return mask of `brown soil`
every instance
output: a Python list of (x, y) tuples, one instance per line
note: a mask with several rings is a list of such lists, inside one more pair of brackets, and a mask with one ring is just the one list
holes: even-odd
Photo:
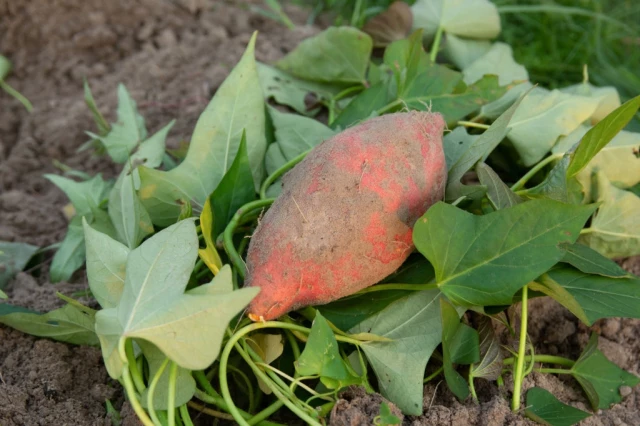
[[(247, 10), (247, 1), (168, 0), (112, 1), (88, 0), (0, 0), (0, 52), (11, 59), (15, 69), (7, 81), (35, 104), (31, 115), (18, 103), (0, 92), (0, 240), (28, 242), (42, 247), (61, 241), (67, 225), (62, 209), (67, 202), (65, 195), (41, 176), (58, 172), (51, 162), (55, 159), (73, 168), (112, 177), (118, 172), (106, 159), (75, 151), (87, 138), (83, 131), (95, 129), (82, 97), (82, 77), (89, 79), (97, 102), (110, 121), (115, 120), (116, 88), (119, 81), (125, 84), (138, 103), (151, 133), (175, 117), (177, 121), (167, 143), (176, 148), (181, 140), (188, 138), (202, 109), (243, 52), (253, 30), (260, 30), (256, 57), (268, 63), (292, 49), (301, 39), (317, 32), (318, 28), (303, 26), (307, 14), (295, 9), (287, 10), (299, 27), (292, 32)], [(108, 398), (122, 413), (125, 425), (137, 423), (123, 397), (120, 385), (108, 378), (97, 348), (75, 347), (29, 336), (0, 326), (0, 425), (110, 425), (104, 404)], [(505, 397), (509, 393), (491, 384), (478, 384), (481, 406), (457, 403), (443, 384), (425, 386), (424, 416), (404, 418), (404, 424), (479, 425), (522, 425), (531, 423), (510, 413)], [(567, 312), (550, 301), (532, 301), (532, 337), (539, 352), (554, 353), (576, 358), (589, 333)], [(61, 306), (56, 290), (68, 294), (88, 288), (84, 271), (77, 273), (70, 282), (53, 285), (47, 281), (49, 252), (41, 269), (16, 275), (7, 289), (13, 303), (43, 311)], [(600, 341), (603, 352), (620, 366), (640, 375), (640, 322), (635, 320), (604, 320), (594, 328), (601, 333)], [(354, 394), (337, 407), (334, 424), (369, 424), (377, 412), (381, 397)], [(588, 425), (640, 425), (640, 391), (637, 387), (622, 404), (583, 422)], [(534, 375), (525, 384), (546, 387), (565, 402), (586, 409), (585, 399), (574, 382)], [(637, 259), (624, 265), (638, 273), (640, 265)]]

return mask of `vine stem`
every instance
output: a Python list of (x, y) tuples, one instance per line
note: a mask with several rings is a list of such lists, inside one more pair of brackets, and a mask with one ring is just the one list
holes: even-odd
[(33, 110), (33, 107), (30, 101), (24, 96), (16, 90), (14, 89), (0, 77), (0, 87), (8, 94), (13, 97), (21, 103), (30, 114)]
[(432, 63), (435, 63), (439, 49), (444, 29), (442, 26), (439, 26), (435, 35), (434, 41), (430, 52), (430, 59)]
[(160, 420), (159, 420), (155, 411), (153, 400), (154, 393), (158, 383), (165, 369), (169, 362), (169, 358), (166, 358), (161, 365), (154, 376), (149, 386), (147, 396), (147, 403), (149, 414), (154, 423), (160, 424)]
[(260, 199), (263, 200), (267, 199), (266, 192), (271, 185), (281, 176), (297, 164), (303, 160), (310, 151), (309, 149), (290, 160), (272, 173), (266, 179), (262, 184), (260, 190)]
[(154, 426), (154, 424), (141, 405), (137, 397), (135, 387), (131, 375), (126, 354), (125, 344), (127, 339), (125, 338), (121, 338), (118, 344), (118, 350), (123, 366), (122, 378), (123, 380), (125, 389), (130, 403), (139, 419), (144, 426)]
[(535, 371), (540, 373), (555, 374), (571, 374), (570, 370), (563, 369), (545, 368), (539, 368), (541, 369), (536, 369)]
[[(533, 360), (534, 363), (539, 363), (554, 364), (568, 367), (572, 367), (575, 363), (574, 361), (566, 358), (557, 356), (549, 355), (534, 355)], [(512, 365), (516, 362), (517, 358), (515, 357), (511, 357), (503, 360), (503, 365)]]
[(462, 126), (474, 128), (483, 129), (487, 130), (490, 126), (485, 124), (473, 122), (474, 121), (458, 121), (457, 124)]
[(527, 336), (527, 331), (528, 285), (525, 285), (522, 289), (521, 323), (520, 337), (517, 360), (514, 376), (514, 384), (512, 400), (512, 411), (517, 412), (520, 407), (522, 384), (524, 377), (523, 373), (524, 367), (525, 356)]
[(543, 168), (550, 163), (556, 160), (561, 159), (564, 155), (564, 153), (557, 153), (559, 154), (554, 154), (544, 159), (537, 164), (531, 169), (519, 180), (510, 188), (512, 191), (516, 191), (522, 188), (526, 183), (532, 177)]
[(168, 422), (169, 426), (175, 426), (175, 406), (176, 388), (178, 365), (172, 361), (169, 376), (169, 381), (167, 401), (168, 407)]
[(236, 250), (233, 244), (233, 234), (236, 227), (244, 215), (254, 210), (269, 206), (273, 203), (274, 199), (270, 198), (268, 199), (264, 199), (251, 202), (244, 205), (236, 212), (224, 231), (223, 236), (223, 242), (224, 248), (228, 255), (231, 261), (237, 269), (239, 274), (243, 279), (245, 276), (246, 267), (243, 260)]
[(194, 425), (189, 414), (189, 412), (186, 404), (184, 404), (180, 406), (179, 410), (181, 418), (185, 426), (194, 426)]

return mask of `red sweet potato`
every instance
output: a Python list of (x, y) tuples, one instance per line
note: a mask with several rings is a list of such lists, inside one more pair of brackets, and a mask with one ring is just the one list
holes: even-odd
[(305, 159), (284, 176), (282, 193), (261, 220), (251, 240), (246, 261), (247, 269), (246, 286), (261, 286), (261, 291), (249, 306), (250, 318), (269, 320), (301, 307), (326, 303), (354, 293), (378, 282), (397, 269), (413, 250), (412, 228), (417, 219), (433, 204), (443, 198), (447, 172), (442, 144), (444, 121), (440, 113), (408, 112), (376, 117), (344, 131), (314, 148)]

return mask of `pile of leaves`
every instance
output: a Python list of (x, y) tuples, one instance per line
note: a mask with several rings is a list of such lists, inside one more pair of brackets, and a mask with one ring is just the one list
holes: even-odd
[[(502, 381), (504, 375), (513, 375), (513, 411), (520, 410), (522, 381), (540, 363), (556, 366), (535, 371), (572, 375), (583, 388), (594, 412), (621, 401), (619, 387), (639, 384), (640, 379), (620, 369), (599, 351), (595, 334), (577, 360), (536, 353), (527, 336), (527, 300), (533, 297), (551, 297), (587, 325), (608, 317), (640, 318), (640, 280), (620, 268), (611, 258), (640, 255), (639, 134), (623, 130), (640, 107), (640, 96), (622, 104), (614, 87), (595, 87), (586, 80), (557, 91), (534, 87), (506, 44), (490, 42), (501, 32), (498, 10), (488, 1), (473, 0), (461, 10), (444, 1), (438, 10), (429, 9), (429, 1), (417, 1), (411, 10), (414, 31), (389, 11), (365, 32), (349, 26), (332, 27), (306, 40), (274, 66), (254, 61), (255, 34), (246, 51), (199, 118), (186, 152), (165, 150), (165, 141), (173, 121), (151, 135), (124, 85), (118, 88), (118, 120), (110, 125), (100, 112), (86, 83), (84, 95), (98, 128), (87, 145), (123, 166), (115, 182), (70, 171), (71, 176), (46, 175), (71, 199), (70, 224), (51, 266), (51, 282), (65, 281), (85, 265), (91, 295), (102, 308), (96, 311), (64, 295), (65, 307), (42, 314), (8, 304), (0, 305), (0, 321), (21, 331), (70, 343), (100, 346), (109, 375), (122, 383), (137, 415), (145, 425), (193, 425), (188, 407), (245, 425), (276, 425), (267, 418), (285, 408), (309, 424), (320, 425), (330, 413), (341, 389), (355, 384), (380, 393), (408, 415), (421, 415), (424, 383), (442, 374), (448, 387), (459, 399), (476, 398), (477, 379)], [(260, 216), (280, 193), (280, 177), (302, 159), (308, 151), (337, 132), (370, 117), (403, 110), (432, 110), (443, 114), (450, 129), (443, 138), (449, 177), (445, 201), (434, 205), (416, 224), (413, 237), (417, 250), (397, 272), (379, 284), (331, 304), (306, 308), (270, 322), (252, 323), (242, 313), (258, 289), (241, 287), (245, 269), (242, 257)], [(528, 390), (524, 415), (546, 424), (571, 425), (591, 414), (565, 405), (542, 388)], [(18, 243), (2, 243), (3, 285), (39, 248)], [(513, 346), (501, 347), (492, 324), (503, 323), (511, 333)], [(392, 424), (399, 420), (383, 404), (377, 423)], [(379, 28), (386, 22), (401, 22), (390, 35)], [(469, 326), (469, 311), (478, 319), (476, 329)], [(513, 314), (518, 303), (521, 311), (519, 328)], [(425, 378), (427, 362), (434, 373)]]

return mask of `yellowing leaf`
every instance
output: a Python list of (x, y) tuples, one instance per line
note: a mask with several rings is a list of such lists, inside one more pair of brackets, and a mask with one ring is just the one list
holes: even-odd
[(528, 73), (525, 67), (519, 64), (514, 60), (512, 48), (508, 45), (504, 43), (497, 42), (492, 45), (490, 49), (485, 54), (463, 69), (464, 81), (467, 84), (472, 84), (479, 80), (485, 75), (489, 74), (498, 75), (499, 79), (499, 84), (503, 86), (516, 81), (523, 81), (529, 79)]
[(496, 37), (499, 33), (501, 28), (499, 15), (496, 6), (488, 0), (417, 0), (412, 7), (413, 17), (413, 28), (424, 28), (424, 36), (430, 36), (436, 33), (437, 29), (441, 27), (448, 33), (464, 37), (482, 39), (490, 39)]
[(620, 97), (616, 88), (612, 86), (601, 87), (597, 87), (587, 83), (581, 83), (579, 84), (559, 89), (563, 93), (573, 94), (583, 96), (591, 97), (598, 100), (599, 102), (598, 106), (591, 117), (591, 122), (594, 124), (600, 121), (610, 113), (621, 105)]
[(216, 276), (222, 266), (222, 262), (218, 253), (215, 247), (215, 243), (212, 238), (213, 224), (213, 215), (209, 198), (207, 198), (204, 207), (200, 216), (200, 226), (205, 242), (206, 248), (197, 250), (199, 256), (211, 271)]

